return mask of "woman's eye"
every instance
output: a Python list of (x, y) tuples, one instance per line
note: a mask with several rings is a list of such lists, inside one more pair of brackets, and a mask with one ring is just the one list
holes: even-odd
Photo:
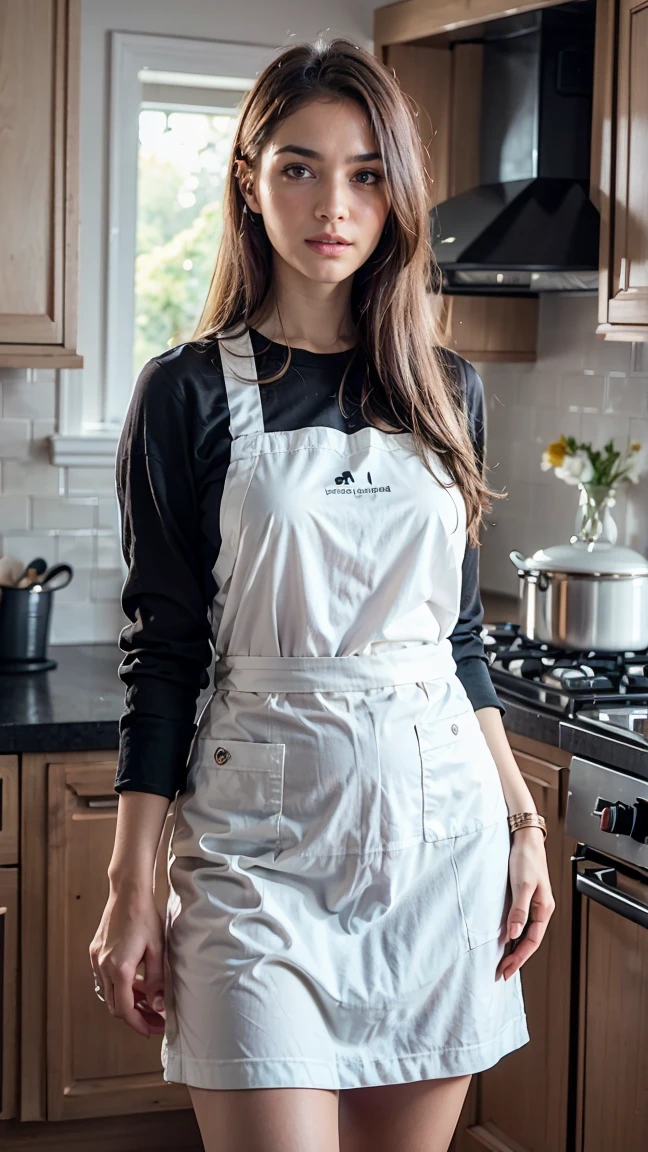
[[(308, 170), (305, 165), (295, 164), (294, 165), (290, 165), (285, 168), (284, 172), (288, 174), (291, 173), (296, 169), (303, 172), (307, 172)], [(298, 175), (297, 177), (291, 177), (295, 179), (301, 179)]]
[(378, 183), (382, 178), (380, 174), (373, 170), (365, 170), (357, 175), (360, 176), (364, 176), (373, 177), (374, 179), (370, 181), (359, 181), (362, 183), (367, 184), (367, 183), (371, 184)]

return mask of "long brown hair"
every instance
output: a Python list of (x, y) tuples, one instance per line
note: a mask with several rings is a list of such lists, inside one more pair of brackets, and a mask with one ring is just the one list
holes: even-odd
[[(382, 156), (391, 204), (383, 234), (370, 258), (355, 272), (351, 296), (352, 318), (359, 337), (354, 357), (361, 352), (369, 369), (360, 401), (365, 419), (388, 432), (410, 431), (424, 466), (439, 480), (427, 461), (427, 448), (438, 454), (444, 468), (461, 490), (466, 506), (469, 542), (476, 545), (483, 512), (492, 509), (491, 499), (502, 494), (490, 490), (473, 449), (461, 389), (439, 350), (443, 341), (438, 292), (440, 278), (430, 241), (429, 216), (432, 182), (426, 166), (427, 154), (419, 135), (415, 108), (402, 91), (393, 73), (374, 56), (344, 37), (326, 43), (320, 38), (313, 44), (297, 44), (282, 52), (265, 68), (244, 100), (230, 158), (229, 179), (224, 192), (222, 236), (204, 308), (191, 340), (209, 340), (241, 323), (243, 332), (270, 300), (273, 250), (260, 217), (254, 219), (246, 210), (236, 174), (236, 160), (244, 159), (253, 171), (263, 148), (283, 120), (313, 99), (354, 99), (365, 111)], [(264, 382), (278, 379), (290, 366), (290, 349), (282, 369)]]

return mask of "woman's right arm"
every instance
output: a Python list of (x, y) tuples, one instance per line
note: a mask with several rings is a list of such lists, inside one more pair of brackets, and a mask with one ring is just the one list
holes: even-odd
[[(120, 740), (115, 789), (120, 794), (114, 847), (108, 871), (109, 897), (99, 926), (90, 947), (90, 958), (109, 1010), (144, 1035), (163, 1030), (161, 1016), (137, 1009), (135, 987), (142, 990), (149, 1005), (163, 992), (163, 927), (152, 896), (155, 860), (170, 801), (185, 785), (188, 754), (195, 729), (196, 703), (200, 690), (208, 685), (211, 654), (208, 604), (214, 590), (201, 558), (198, 505), (193, 464), (194, 443), (184, 395), (164, 366), (153, 359), (144, 366), (136, 382), (119, 443), (116, 468), (116, 488), (121, 514), (122, 550), (129, 569), (120, 600), (129, 622), (120, 633), (119, 647), (125, 654), (118, 673), (126, 687), (125, 710), (119, 721)], [(136, 978), (136, 967), (144, 961), (145, 979)]]

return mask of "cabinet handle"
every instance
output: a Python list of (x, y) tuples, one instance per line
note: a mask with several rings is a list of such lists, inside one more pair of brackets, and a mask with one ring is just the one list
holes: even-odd
[(87, 808), (114, 808), (118, 807), (118, 798), (114, 799), (87, 799)]

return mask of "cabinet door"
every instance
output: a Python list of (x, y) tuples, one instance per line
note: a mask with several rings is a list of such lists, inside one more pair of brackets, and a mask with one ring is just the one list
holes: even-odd
[[(580, 1073), (582, 1088), (581, 1128), (576, 1143), (579, 1152), (645, 1152), (648, 1128), (648, 932), (645, 928), (589, 899), (584, 899), (582, 907), (583, 947), (580, 982), (582, 990)], [(643, 905), (647, 903), (646, 885), (617, 873), (616, 885), (620, 891)]]
[(3, 124), (0, 134), (0, 315), (0, 366), (55, 366), (80, 367), (84, 361), (75, 352), (78, 206), (78, 95), (80, 0), (0, 0), (0, 116)]
[(646, 194), (648, 183), (648, 58), (648, 0), (621, 0), (617, 67), (616, 164), (612, 290), (609, 305), (609, 321), (615, 323), (646, 325), (648, 338), (648, 200)]
[(598, 334), (612, 340), (648, 340), (648, 201), (645, 194), (648, 177), (648, 72), (644, 64), (648, 54), (648, 0), (597, 0), (594, 99), (592, 126), (592, 165), (590, 193), (600, 212), (601, 221)]
[(571, 907), (570, 867), (571, 843), (564, 838), (564, 813), (568, 770), (525, 752), (513, 751), (538, 811), (546, 818), (548, 834), (546, 845), (550, 877), (556, 908), (541, 946), (520, 969), (530, 1036), (529, 1043), (504, 1057), (498, 1064), (474, 1078), (453, 1146), (453, 1152), (476, 1152), (487, 1149), (521, 1152), (566, 1152), (566, 1091), (568, 1060), (568, 1029)]
[(18, 868), (0, 868), (0, 1120), (5, 1120), (15, 1116), (18, 1048), (17, 1019), (18, 983)]
[(11, 755), (0, 755), (0, 866), (18, 864), (18, 757)]
[[(190, 1106), (190, 1097), (184, 1085), (163, 1082), (160, 1054), (161, 1036), (142, 1037), (122, 1021), (112, 1017), (95, 994), (88, 951), (109, 894), (107, 871), (114, 843), (118, 798), (114, 791), (114, 762), (52, 762), (48, 768), (47, 1012), (47, 1119), (66, 1119), (99, 1116)], [(170, 807), (156, 863), (155, 891), (158, 910), (163, 917), (168, 890), (166, 860), (174, 808)]]

